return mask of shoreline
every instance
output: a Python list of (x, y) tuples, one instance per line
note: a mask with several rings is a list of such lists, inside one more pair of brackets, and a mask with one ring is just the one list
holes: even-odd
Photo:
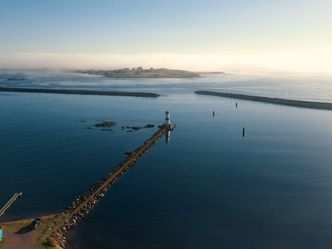
[(64, 89), (32, 88), (26, 88), (4, 87), (0, 87), (0, 92), (11, 92), (32, 93), (39, 93), (60, 94), (82, 95), (89, 95), (110, 96), (115, 96), (136, 97), (145, 97), (156, 98), (160, 96), (161, 95), (156, 93), (142, 92), (135, 92), (113, 91), (103, 91), (91, 90), (69, 89)]
[(39, 246), (40, 238), (44, 231), (45, 231), (49, 228), (48, 224), (56, 217), (56, 214), (46, 214), (44, 215), (38, 216), (41, 220), (41, 224), (37, 228), (33, 229), (32, 225), (36, 217), (29, 217), (25, 218), (6, 221), (1, 222), (0, 224), (3, 228), (5, 233), (5, 238), (0, 244), (0, 249), (14, 249), (18, 248), (25, 249), (32, 249), (39, 248), (37, 249), (43, 248)]
[(16, 249), (21, 242), (20, 241), (24, 240), (24, 246), (20, 249), (41, 249), (52, 248), (63, 249), (68, 248), (68, 230), (77, 225), (85, 216), (89, 214), (91, 210), (95, 208), (98, 203), (106, 194), (106, 193), (117, 180), (127, 172), (129, 168), (133, 166), (144, 154), (148, 152), (151, 148), (167, 131), (175, 128), (175, 125), (161, 125), (158, 131), (157, 131), (134, 150), (109, 173), (90, 187), (88, 191), (75, 198), (68, 207), (56, 214), (40, 216), (41, 221), (41, 225), (36, 228), (31, 225), (35, 218), (27, 218), (13, 221), (3, 222), (1, 223), (5, 230), (6, 236), (3, 244), (0, 244), (0, 249)]
[(253, 95), (239, 94), (222, 92), (208, 91), (195, 91), (195, 94), (202, 95), (215, 96), (229, 98), (244, 100), (274, 104), (288, 106), (303, 108), (313, 109), (324, 110), (332, 110), (332, 103), (324, 102), (318, 102), (308, 101), (296, 100), (277, 98), (269, 97), (257, 96)]
[(37, 217), (44, 219), (47, 219), (55, 217), (58, 213), (51, 213), (49, 214), (43, 214), (34, 216), (15, 219), (10, 220), (6, 220), (0, 221), (0, 224), (3, 225), (7, 225), (19, 223), (32, 221)]

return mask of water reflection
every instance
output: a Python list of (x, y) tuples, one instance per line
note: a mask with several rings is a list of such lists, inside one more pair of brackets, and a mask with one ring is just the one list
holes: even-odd
[(172, 131), (168, 130), (165, 135), (165, 143), (168, 144), (170, 143), (171, 133), (171, 132)]

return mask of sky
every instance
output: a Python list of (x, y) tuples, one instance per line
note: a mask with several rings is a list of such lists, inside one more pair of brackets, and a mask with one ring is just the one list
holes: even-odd
[(147, 67), (164, 67), (203, 71), (270, 70), (309, 72), (332, 72), (332, 16), (330, 12), (332, 8), (331, 0), (216, 0), (59, 0), (0, 0), (0, 68), (110, 68), (142, 66)]

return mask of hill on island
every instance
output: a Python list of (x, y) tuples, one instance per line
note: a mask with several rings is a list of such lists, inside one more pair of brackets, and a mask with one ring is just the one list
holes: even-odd
[(144, 69), (141, 67), (137, 67), (139, 68), (126, 68), (115, 70), (81, 70), (76, 72), (80, 73), (94, 75), (100, 75), (111, 78), (184, 78), (199, 77), (202, 76), (198, 73), (188, 71), (180, 70), (175, 70), (162, 68), (158, 69), (151, 68), (149, 69)]

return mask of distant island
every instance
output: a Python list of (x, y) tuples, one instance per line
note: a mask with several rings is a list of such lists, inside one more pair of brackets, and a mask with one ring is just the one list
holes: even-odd
[(75, 72), (80, 73), (92, 75), (100, 75), (111, 78), (188, 78), (199, 77), (202, 75), (199, 73), (181, 70), (176, 70), (163, 68), (157, 69), (152, 68), (148, 69), (143, 69), (142, 67), (138, 67), (136, 68), (126, 68), (115, 70), (80, 70)]
[(332, 103), (322, 102), (317, 102), (307, 101), (297, 100), (285, 99), (269, 97), (257, 96), (253, 95), (239, 94), (223, 92), (207, 91), (197, 91), (194, 93), (201, 95), (217, 96), (222, 97), (238, 99), (245, 100), (275, 104), (282, 105), (298, 107), (304, 108), (315, 109), (328, 110), (332, 110)]

